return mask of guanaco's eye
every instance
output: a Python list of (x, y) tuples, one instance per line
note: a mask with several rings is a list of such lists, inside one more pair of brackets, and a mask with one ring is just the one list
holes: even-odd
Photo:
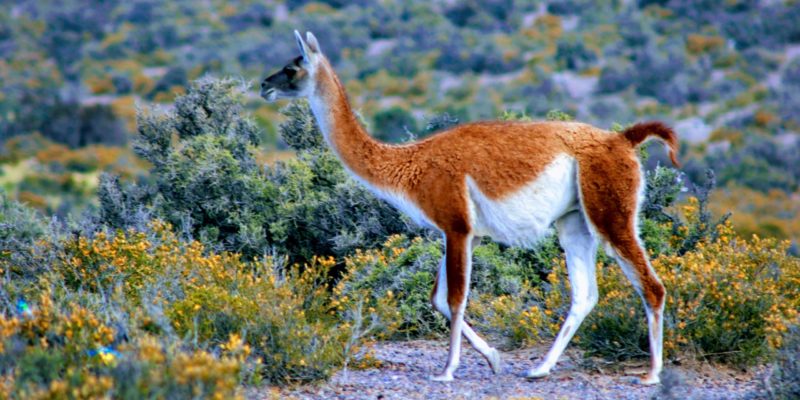
[(287, 67), (286, 66), (283, 70), (284, 73), (291, 79), (295, 76), (297, 71), (291, 68)]

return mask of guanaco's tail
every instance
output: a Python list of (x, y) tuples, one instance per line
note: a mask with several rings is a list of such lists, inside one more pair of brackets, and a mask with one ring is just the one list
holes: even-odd
[(635, 148), (650, 137), (653, 136), (667, 144), (669, 147), (669, 155), (672, 162), (676, 167), (681, 167), (677, 159), (677, 155), (679, 144), (677, 136), (673, 130), (665, 124), (659, 121), (651, 121), (636, 124), (622, 132), (622, 133), (631, 143)]

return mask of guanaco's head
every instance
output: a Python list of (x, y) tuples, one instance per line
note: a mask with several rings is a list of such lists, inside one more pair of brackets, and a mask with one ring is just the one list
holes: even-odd
[(261, 96), (270, 103), (280, 99), (287, 99), (310, 96), (314, 92), (316, 84), (316, 73), (323, 59), (317, 39), (311, 32), (307, 32), (305, 41), (299, 33), (296, 29), (294, 33), (301, 55), (290, 62), (279, 71), (264, 79), (261, 84)]

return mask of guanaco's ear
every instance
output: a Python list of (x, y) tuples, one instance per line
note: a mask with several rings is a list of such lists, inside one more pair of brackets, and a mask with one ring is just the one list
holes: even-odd
[(298, 47), (300, 50), (303, 57), (307, 62), (311, 62), (310, 55), (311, 55), (311, 51), (299, 32), (295, 29), (294, 33), (297, 43)]
[(306, 33), (306, 42), (308, 46), (313, 52), (317, 53), (321, 53), (321, 49), (317, 40), (315, 36), (310, 31)]

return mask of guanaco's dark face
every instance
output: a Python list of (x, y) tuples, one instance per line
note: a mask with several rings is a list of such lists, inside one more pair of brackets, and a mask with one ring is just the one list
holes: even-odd
[(270, 102), (280, 99), (290, 99), (305, 96), (310, 86), (311, 75), (305, 66), (305, 62), (303, 56), (299, 56), (285, 66), (279, 71), (271, 75), (262, 81), (261, 86), (261, 97)]

